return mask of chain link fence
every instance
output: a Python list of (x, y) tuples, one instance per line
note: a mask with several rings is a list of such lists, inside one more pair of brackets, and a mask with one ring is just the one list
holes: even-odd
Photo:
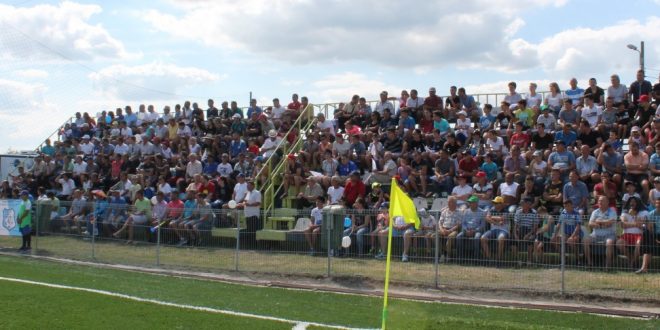
[[(384, 281), (385, 267), (382, 253), (387, 240), (384, 210), (350, 210), (337, 207), (326, 207), (319, 213), (308, 210), (276, 209), (270, 214), (246, 218), (242, 209), (208, 209), (207, 214), (192, 209), (167, 210), (162, 218), (154, 218), (157, 214), (141, 217), (132, 206), (111, 204), (63, 202), (54, 205), (37, 201), (33, 216), (34, 236), (31, 253), (38, 255), (117, 264), (211, 272), (239, 271), (267, 274), (339, 277)], [(423, 227), (416, 231), (401, 225), (393, 233), (391, 281), (395, 283), (442, 289), (453, 289), (532, 292), (536, 294), (572, 294), (657, 301), (660, 296), (660, 250), (657, 242), (650, 242), (651, 263), (647, 274), (637, 275), (633, 272), (640, 267), (642, 246), (617, 235), (612, 242), (595, 240), (589, 246), (591, 259), (586, 256), (584, 238), (590, 237), (587, 217), (577, 229), (583, 240), (574, 240), (572, 235), (560, 235), (567, 230), (554, 216), (538, 217), (537, 234), (524, 235), (514, 216), (506, 215), (509, 235), (490, 234), (488, 223), (471, 232), (465, 228), (449, 234), (431, 227)], [(20, 238), (0, 236), (0, 248), (17, 248)], [(442, 211), (430, 210), (421, 219), (433, 217), (425, 223), (435, 225)]]

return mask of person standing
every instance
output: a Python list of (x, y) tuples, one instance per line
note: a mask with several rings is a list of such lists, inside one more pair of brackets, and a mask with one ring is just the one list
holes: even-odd
[(263, 229), (263, 223), (260, 218), (260, 209), (262, 198), (260, 191), (256, 190), (255, 187), (254, 181), (250, 180), (247, 183), (247, 192), (243, 201), (244, 202), (239, 203), (239, 207), (244, 209), (244, 215), (246, 220), (247, 232), (250, 238), (250, 242), (256, 242), (256, 231)]
[(18, 216), (18, 222), (20, 231), (22, 235), (22, 245), (19, 251), (29, 251), (31, 248), (31, 228), (32, 224), (31, 209), (31, 203), (29, 199), (29, 191), (23, 190), (20, 195), (21, 203), (19, 207)]

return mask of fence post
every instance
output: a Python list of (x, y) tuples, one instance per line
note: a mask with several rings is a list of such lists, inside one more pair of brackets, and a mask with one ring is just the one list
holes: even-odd
[(328, 221), (327, 240), (327, 276), (330, 277), (331, 275), (331, 259), (332, 255), (331, 246), (331, 234), (333, 223), (332, 218), (331, 220), (332, 214), (329, 216), (324, 216), (324, 221)]
[(435, 285), (435, 289), (439, 288), (439, 234), (436, 228), (435, 239), (435, 248), (434, 257)]
[[(34, 216), (31, 218), (38, 220), (36, 221), (35, 230), (35, 248), (32, 252), (32, 254), (38, 254), (38, 244), (39, 238), (38, 240), (39, 235), (39, 231), (40, 229), (39, 225), (40, 219), (35, 216)], [(49, 217), (50, 219), (50, 214)]]
[(565, 237), (564, 224), (563, 220), (560, 224), (561, 250), (561, 294), (564, 295), (565, 293)]
[(236, 240), (235, 259), (235, 271), (239, 271), (239, 265), (240, 245), (240, 220), (235, 210), (230, 211), (235, 214), (233, 214), (233, 215), (236, 220), (236, 227), (237, 231), (236, 236)]
[(96, 260), (95, 251), (95, 239), (94, 230), (96, 227), (97, 223), (97, 219), (95, 217), (94, 219), (94, 223), (92, 224), (91, 233), (87, 233), (91, 235), (91, 240), (92, 256), (91, 254), (92, 260)]
[(159, 219), (157, 230), (157, 235), (156, 258), (156, 266), (160, 266), (160, 253), (161, 233), (162, 235), (161, 226), (161, 221), (163, 221)]

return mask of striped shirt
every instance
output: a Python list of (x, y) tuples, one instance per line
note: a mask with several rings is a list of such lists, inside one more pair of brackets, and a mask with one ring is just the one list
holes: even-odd
[(530, 209), (530, 212), (525, 212), (524, 213), (522, 209), (518, 209), (515, 214), (514, 219), (515, 224), (520, 227), (531, 228), (539, 223), (539, 219), (534, 209)]

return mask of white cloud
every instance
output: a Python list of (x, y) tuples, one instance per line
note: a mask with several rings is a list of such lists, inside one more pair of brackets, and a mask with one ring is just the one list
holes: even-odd
[(529, 47), (511, 38), (525, 24), (518, 16), (525, 9), (543, 6), (563, 6), (566, 1), (537, 0), (524, 2), (509, 0), (494, 1), (480, 0), (427, 1), (411, 3), (391, 0), (317, 2), (297, 0), (262, 1), (258, 0), (224, 1), (178, 1), (174, 3), (182, 14), (173, 15), (154, 10), (149, 11), (142, 17), (155, 28), (176, 37), (196, 40), (210, 46), (240, 49), (277, 59), (296, 63), (327, 62), (351, 60), (376, 62), (390, 66), (420, 68), (422, 73), (428, 67), (441, 67), (452, 66), (496, 69), (510, 71), (515, 64), (515, 71), (538, 65), (538, 58), (530, 55)]
[(15, 70), (14, 75), (21, 78), (30, 79), (45, 79), (49, 77), (49, 73), (47, 71), (36, 69), (26, 69), (22, 70)]
[(352, 72), (347, 72), (339, 74), (329, 75), (312, 83), (308, 96), (313, 103), (344, 102), (349, 101), (353, 94), (357, 94), (369, 100), (377, 100), (378, 96), (381, 91), (387, 91), (392, 96), (398, 96), (400, 92), (403, 88), (386, 83), (382, 80), (376, 79), (369, 79), (366, 75)]
[(66, 1), (55, 6), (44, 4), (31, 7), (16, 7), (0, 4), (0, 24), (3, 30), (0, 34), (0, 58), (11, 59), (60, 59), (58, 53), (75, 60), (88, 60), (98, 58), (125, 58), (129, 56), (122, 43), (111, 36), (109, 32), (100, 24), (94, 24), (90, 22), (91, 17), (100, 13), (103, 9), (97, 5), (89, 5)]
[[(31, 84), (5, 79), (0, 79), (0, 125), (0, 131), (4, 132), (0, 145), (0, 151), (4, 152), (9, 147), (20, 150), (32, 150), (59, 126), (71, 114), (66, 114), (67, 111), (59, 111), (57, 107), (47, 101), (45, 95), (47, 88), (41, 84)], [(48, 120), (37, 120), (40, 118), (48, 118)]]
[(96, 89), (103, 93), (106, 98), (114, 98), (129, 101), (160, 100), (173, 98), (183, 88), (228, 78), (227, 74), (221, 75), (215, 74), (203, 69), (192, 67), (180, 67), (175, 65), (156, 62), (147, 64), (135, 66), (117, 65), (110, 66), (89, 75)]
[[(623, 68), (627, 69), (638, 67), (638, 55), (625, 47), (630, 43), (636, 44), (641, 40), (645, 40), (647, 45), (659, 45), (660, 41), (660, 17), (648, 17), (646, 21), (630, 20), (622, 21), (609, 26), (598, 29), (584, 28), (579, 28), (568, 30), (558, 33), (543, 40), (538, 44), (528, 46), (537, 50), (539, 60), (544, 71), (557, 75), (591, 75), (602, 72), (610, 74), (619, 72)], [(655, 59), (660, 58), (660, 47), (646, 47), (646, 59)]]

